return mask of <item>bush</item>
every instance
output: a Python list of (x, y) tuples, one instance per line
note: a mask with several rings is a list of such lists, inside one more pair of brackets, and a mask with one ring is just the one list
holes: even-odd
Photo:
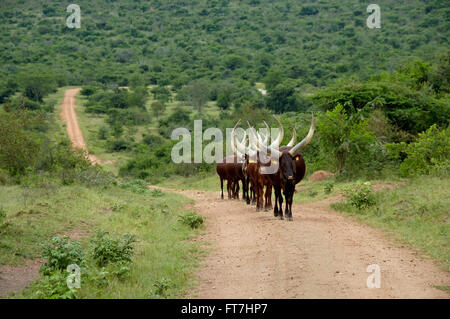
[(48, 261), (41, 266), (40, 271), (43, 275), (50, 275), (56, 271), (60, 271), (65, 272), (68, 266), (72, 264), (76, 264), (81, 267), (85, 262), (82, 250), (79, 242), (75, 241), (69, 242), (69, 237), (62, 237), (56, 236), (50, 241), (41, 244), (42, 257)]
[(450, 172), (450, 131), (448, 127), (442, 130), (439, 130), (436, 125), (432, 125), (429, 129), (424, 132), (419, 134), (417, 140), (409, 144), (404, 143), (390, 144), (387, 146), (390, 154), (397, 158), (404, 156), (406, 157), (399, 167), (403, 176), (410, 176), (434, 173), (448, 175)]
[(111, 263), (120, 263), (122, 264), (131, 262), (131, 258), (134, 250), (133, 243), (137, 241), (134, 235), (124, 234), (122, 238), (120, 239), (111, 238), (108, 232), (103, 231), (99, 231), (91, 241), (92, 251), (92, 256), (97, 266), (103, 267)]
[(106, 140), (108, 136), (108, 128), (104, 125), (103, 125), (99, 127), (97, 135), (97, 138), (101, 140)]
[(364, 183), (359, 183), (354, 187), (344, 190), (344, 196), (350, 204), (358, 209), (366, 208), (372, 206), (376, 204), (375, 196), (372, 192), (370, 182)]
[(97, 89), (96, 87), (88, 86), (87, 86), (83, 88), (80, 93), (84, 96), (90, 96), (94, 94), (95, 92), (96, 94)]
[(131, 149), (132, 145), (132, 141), (128, 141), (124, 138), (121, 137), (117, 138), (111, 138), (106, 141), (106, 148), (108, 152), (118, 152), (125, 151)]
[(142, 194), (148, 190), (146, 182), (142, 180), (138, 179), (130, 182), (124, 183), (119, 183), (118, 186), (124, 189), (128, 189), (136, 193)]
[(187, 213), (179, 215), (179, 220), (184, 224), (189, 226), (194, 229), (199, 227), (203, 224), (204, 220), (204, 218), (200, 215), (193, 212), (188, 212), (190, 213)]
[(165, 278), (161, 278), (154, 283), (153, 288), (153, 295), (158, 298), (166, 298), (168, 294), (167, 291), (173, 286), (173, 282), (169, 279)]
[(33, 120), (31, 113), (26, 111), (6, 112), (0, 110), (0, 168), (5, 168), (13, 176), (23, 174), (26, 168), (34, 164), (39, 148), (38, 141), (30, 131), (26, 130), (26, 126), (30, 124)]
[(326, 194), (330, 194), (332, 191), (334, 187), (334, 183), (332, 182), (327, 182), (324, 187), (324, 193)]
[(1, 234), (1, 229), (2, 229), (4, 224), (5, 224), (6, 217), (6, 213), (2, 206), (0, 206), (0, 232)]
[(43, 277), (31, 286), (33, 292), (31, 296), (32, 298), (45, 299), (75, 299), (77, 295), (77, 291), (68, 287), (66, 280), (67, 280), (68, 272), (66, 271), (57, 270), (52, 272), (52, 273)]
[(373, 156), (381, 153), (375, 146), (377, 141), (375, 135), (366, 128), (368, 124), (367, 120), (360, 120), (357, 116), (349, 117), (341, 104), (338, 104), (332, 111), (328, 111), (319, 118), (318, 125), (318, 133), (320, 137), (321, 150), (324, 157), (329, 157), (331, 154), (335, 161), (335, 165), (340, 173), (344, 169), (350, 172), (356, 172), (358, 168), (366, 166), (375, 157)]

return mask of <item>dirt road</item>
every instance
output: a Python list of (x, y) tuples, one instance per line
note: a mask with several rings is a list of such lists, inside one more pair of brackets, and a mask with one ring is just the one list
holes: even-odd
[[(329, 205), (336, 197), (310, 203), (293, 205), (294, 222), (281, 221), (274, 218), (271, 212), (255, 212), (254, 206), (247, 206), (242, 201), (230, 200), (220, 200), (218, 192), (194, 191), (176, 191), (196, 200), (195, 208), (197, 212), (207, 217), (205, 234), (196, 239), (210, 243), (211, 252), (205, 260), (197, 275), (200, 279), (200, 287), (192, 293), (192, 297), (207, 298), (450, 298), (447, 293), (432, 287), (436, 285), (450, 285), (450, 274), (437, 268), (433, 262), (422, 257), (410, 249), (399, 247), (387, 239), (383, 232), (361, 224), (329, 209)], [(69, 136), (76, 147), (86, 150), (86, 145), (78, 125), (75, 109), (75, 96), (80, 89), (66, 90), (61, 115), (66, 122)], [(381, 270), (381, 288), (368, 289), (366, 282), (371, 274), (366, 272), (367, 266), (377, 263)], [(92, 164), (102, 163), (95, 156), (89, 155)]]
[[(194, 191), (175, 191), (196, 200), (195, 208), (197, 212), (207, 217), (205, 234), (197, 239), (211, 243), (211, 254), (203, 261), (203, 266), (197, 274), (200, 279), (200, 286), (191, 296), (201, 298), (450, 298), (447, 293), (432, 286), (450, 285), (450, 275), (436, 267), (433, 262), (422, 257), (410, 249), (398, 247), (386, 238), (382, 231), (363, 225), (328, 208), (331, 202), (337, 200), (337, 197), (310, 203), (293, 205), (294, 222), (275, 219), (271, 212), (255, 212), (255, 208), (237, 200), (220, 200), (218, 192)], [(370, 264), (379, 264), (381, 271), (381, 287), (369, 289), (366, 282), (371, 273), (365, 272)]]
[[(65, 91), (63, 103), (59, 106), (61, 109), (61, 116), (63, 120), (66, 124), (67, 131), (69, 138), (73, 144), (73, 147), (81, 149), (87, 152), (87, 147), (80, 129), (75, 109), (77, 107), (75, 104), (75, 98), (78, 93), (81, 89), (77, 88), (75, 89), (69, 89)], [(87, 153), (87, 156), (93, 165), (97, 165), (106, 164), (101, 162), (101, 160), (94, 155)]]

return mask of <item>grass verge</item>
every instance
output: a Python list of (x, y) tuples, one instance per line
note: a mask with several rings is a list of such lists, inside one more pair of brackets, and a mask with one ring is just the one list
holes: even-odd
[[(2, 219), (0, 243), (0, 264), (18, 265), (23, 264), (26, 259), (40, 258), (39, 243), (50, 239), (56, 235), (66, 235), (81, 234), (80, 243), (84, 250), (88, 251), (90, 237), (99, 230), (104, 230), (114, 235), (120, 236), (125, 233), (135, 235), (139, 241), (135, 244), (135, 251), (130, 268), (129, 276), (124, 280), (117, 278), (111, 280), (99, 287), (90, 281), (84, 284), (82, 276), (81, 288), (76, 295), (80, 298), (166, 298), (181, 297), (196, 283), (192, 275), (204, 251), (199, 244), (187, 240), (198, 234), (199, 230), (192, 228), (181, 221), (179, 216), (190, 213), (183, 208), (192, 200), (181, 195), (161, 192), (131, 189), (112, 185), (101, 189), (93, 189), (82, 185), (60, 186), (46, 182), (32, 187), (14, 186), (0, 186), (0, 203), (5, 216)], [(39, 285), (32, 285), (21, 293), (10, 295), (14, 298), (34, 298)]]
[(449, 216), (450, 196), (448, 190), (450, 186), (450, 180), (430, 176), (411, 179), (404, 185), (388, 190), (381, 190), (375, 193), (376, 205), (359, 209), (353, 206), (347, 201), (332, 204), (332, 208), (350, 215), (355, 216), (358, 220), (378, 228), (384, 229), (395, 238), (423, 251), (434, 259), (440, 262), (445, 270), (450, 271), (450, 231)]

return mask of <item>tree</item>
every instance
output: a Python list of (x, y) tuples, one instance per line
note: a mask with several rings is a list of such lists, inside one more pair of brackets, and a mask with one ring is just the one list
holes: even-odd
[(267, 75), (265, 79), (265, 83), (266, 87), (269, 92), (282, 82), (285, 77), (282, 70), (278, 69), (272, 69), (267, 72)]
[(209, 87), (208, 83), (204, 80), (198, 80), (191, 82), (186, 88), (186, 92), (188, 101), (193, 105), (195, 109), (197, 109), (198, 113), (201, 113), (202, 106), (208, 101), (209, 91)]
[(21, 88), (22, 86), (23, 93), (26, 97), (34, 101), (39, 102), (43, 102), (43, 97), (52, 92), (56, 89), (57, 85), (56, 81), (53, 75), (49, 72), (45, 70), (38, 68), (34, 68), (21, 73), (20, 73), (18, 77)]
[(167, 88), (163, 86), (158, 86), (151, 89), (151, 93), (153, 94), (154, 98), (164, 103), (164, 102), (168, 102), (170, 97), (170, 90)]
[(39, 148), (38, 142), (29, 131), (25, 130), (26, 125), (32, 124), (31, 112), (20, 110), (19, 111), (11, 112), (0, 111), (0, 166), (6, 169), (12, 175), (22, 174), (26, 168), (33, 165), (37, 155)]
[(312, 105), (307, 99), (302, 97), (296, 90), (296, 86), (294, 82), (287, 80), (280, 84), (270, 90), (268, 95), (267, 102), (268, 107), (277, 113), (281, 113), (293, 111), (306, 110)]
[(341, 104), (338, 104), (332, 111), (328, 111), (319, 119), (317, 127), (318, 133), (320, 137), (321, 149), (325, 156), (332, 155), (336, 162), (336, 167), (340, 173), (349, 160), (353, 163), (352, 169), (358, 169), (357, 164), (370, 161), (370, 148), (376, 141), (374, 133), (367, 130), (368, 120), (361, 121), (357, 116), (349, 117)]
[(136, 106), (140, 108), (145, 110), (145, 105), (148, 95), (148, 91), (146, 87), (144, 86), (139, 86), (134, 88), (132, 92), (128, 94), (128, 105), (131, 106)]
[(165, 112), (166, 108), (166, 104), (160, 101), (156, 101), (151, 104), (151, 108), (155, 117), (158, 118), (161, 114)]

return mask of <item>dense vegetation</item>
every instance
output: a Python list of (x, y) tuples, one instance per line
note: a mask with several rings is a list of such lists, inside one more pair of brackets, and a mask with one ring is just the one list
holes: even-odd
[(237, 1), (226, 0), (164, 1), (117, 0), (99, 1), (77, 0), (81, 10), (81, 29), (69, 29), (66, 25), (68, 1), (48, 1), (6, 0), (1, 3), (0, 53), (2, 86), (1, 96), (7, 95), (17, 87), (15, 76), (28, 73), (30, 66), (43, 68), (52, 73), (58, 86), (95, 83), (129, 85), (131, 74), (142, 74), (148, 84), (181, 86), (199, 78), (241, 86), (243, 82), (260, 82), (272, 74), (283, 74), (283, 82), (289, 78), (295, 86), (322, 86), (342, 76), (356, 74), (363, 80), (378, 72), (395, 68), (407, 58), (432, 59), (436, 53), (448, 48), (449, 10), (445, 1), (391, 0), (382, 2), (382, 28), (370, 30), (366, 25), (368, 2), (356, 0), (336, 1), (253, 0)]
[[(170, 158), (174, 142), (170, 138), (173, 128), (185, 127), (192, 131), (195, 119), (203, 119), (203, 131), (209, 127), (230, 128), (241, 118), (260, 128), (264, 119), (275, 127), (271, 114), (278, 114), (286, 132), (283, 144), (290, 140), (292, 127), (296, 128), (298, 137), (306, 136), (313, 112), (316, 119), (316, 132), (313, 140), (303, 152), (309, 174), (319, 168), (337, 173), (334, 180), (309, 186), (307, 191), (296, 195), (296, 202), (338, 193), (348, 183), (347, 201), (334, 207), (400, 233), (406, 241), (425, 249), (438, 259), (448, 261), (448, 254), (439, 255), (440, 247), (448, 245), (445, 204), (440, 203), (443, 192), (431, 197), (432, 187), (447, 188), (450, 174), (450, 53), (448, 44), (449, 10), (444, 1), (385, 1), (382, 5), (382, 29), (370, 30), (365, 24), (367, 3), (360, 1), (305, 1), (231, 0), (159, 1), (146, 2), (138, 0), (81, 1), (82, 29), (68, 29), (65, 24), (67, 2), (57, 1), (8, 1), (0, 3), (0, 236), (0, 264), (13, 264), (41, 254), (37, 244), (73, 228), (89, 218), (86, 228), (113, 230), (114, 236), (102, 232), (76, 245), (58, 237), (43, 247), (42, 254), (51, 257), (55, 247), (61, 247), (63, 255), (83, 262), (88, 269), (87, 286), (76, 295), (61, 284), (61, 271), (68, 261), (52, 260), (42, 270), (44, 278), (24, 293), (24, 297), (101, 297), (106, 296), (155, 297), (179, 296), (188, 283), (187, 277), (197, 252), (195, 245), (178, 244), (204, 222), (199, 215), (182, 211), (183, 200), (176, 196), (146, 190), (146, 183), (189, 183), (194, 188), (213, 189), (217, 184), (213, 164), (174, 164)], [(73, 151), (54, 107), (61, 101), (62, 88), (68, 84), (83, 87), (77, 101), (81, 127), (91, 153), (118, 163), (92, 167), (82, 152)], [(407, 178), (410, 183), (396, 192), (373, 194), (366, 184), (353, 182), (358, 180)], [(130, 275), (137, 282), (143, 280), (152, 291), (137, 291), (121, 279)], [(134, 237), (120, 237), (125, 233), (137, 234), (137, 256), (132, 254)], [(155, 234), (146, 233), (138, 225), (152, 225)], [(129, 251), (124, 258), (116, 251), (121, 247)], [(415, 186), (420, 197), (410, 198)], [(412, 235), (418, 226), (422, 237)], [(181, 260), (186, 254), (192, 256), (185, 262)]]

